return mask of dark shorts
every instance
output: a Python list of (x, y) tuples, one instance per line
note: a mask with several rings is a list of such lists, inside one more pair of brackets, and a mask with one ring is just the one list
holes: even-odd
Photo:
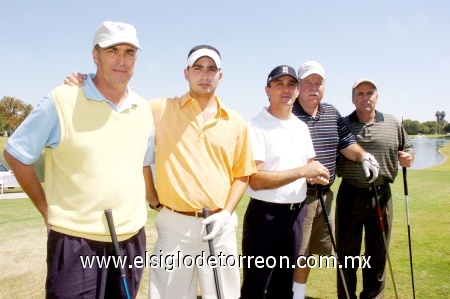
[[(120, 276), (120, 268), (115, 266), (112, 257), (115, 257), (115, 252), (111, 242), (102, 242), (71, 236), (56, 232), (51, 230), (48, 235), (47, 248), (47, 265), (46, 298), (124, 298), (124, 292), (122, 282)], [(136, 256), (144, 257), (145, 253), (146, 237), (144, 227), (137, 234), (126, 240), (119, 242), (123, 256), (126, 257), (125, 270), (127, 280), (130, 293), (133, 298), (136, 296), (143, 273), (143, 268), (133, 267), (129, 267)], [(109, 259), (109, 265), (100, 265), (96, 261), (89, 265), (83, 265), (80, 257), (94, 257), (103, 258), (105, 262)]]

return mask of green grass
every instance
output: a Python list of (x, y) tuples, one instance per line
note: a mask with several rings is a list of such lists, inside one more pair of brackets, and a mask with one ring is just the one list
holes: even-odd
[[(448, 278), (450, 274), (450, 208), (448, 203), (450, 191), (450, 163), (448, 159), (444, 164), (433, 168), (418, 170), (408, 170), (409, 201), (416, 296), (418, 298), (450, 298), (450, 283)], [(2, 298), (44, 298), (46, 235), (43, 220), (29, 199), (16, 199), (12, 200), (0, 200), (0, 256), (0, 286)], [(405, 203), (401, 170), (393, 186), (394, 216), (390, 252), (399, 298), (412, 298)], [(314, 298), (336, 298), (336, 269), (314, 269), (311, 272), (307, 288), (307, 296)], [(146, 225), (147, 239), (147, 250), (151, 253), (156, 239), (154, 224), (156, 212), (148, 211), (149, 219)], [(236, 210), (239, 218), (238, 241), (241, 253), (240, 241), (242, 237), (242, 221), (249, 198), (245, 195)], [(148, 298), (148, 269), (145, 270), (138, 298)], [(387, 272), (385, 298), (394, 298), (391, 277)], [(440, 150), (446, 157), (450, 157), (450, 144)], [(361, 291), (361, 278), (359, 278), (357, 291)], [(333, 186), (333, 191), (337, 191), (339, 180)], [(3, 140), (0, 137), (0, 150)]]

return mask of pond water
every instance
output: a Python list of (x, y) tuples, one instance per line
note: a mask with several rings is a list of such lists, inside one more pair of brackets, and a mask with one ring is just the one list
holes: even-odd
[(410, 139), (415, 149), (415, 157), (414, 162), (410, 169), (421, 169), (436, 166), (444, 162), (446, 158), (437, 150), (441, 147), (447, 142), (450, 142), (450, 139), (441, 138), (437, 139), (428, 139), (424, 136), (419, 136), (412, 139)]

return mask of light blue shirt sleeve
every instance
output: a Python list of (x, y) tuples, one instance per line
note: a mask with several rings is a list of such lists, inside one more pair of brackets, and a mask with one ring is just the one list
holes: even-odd
[(36, 162), (45, 146), (54, 148), (58, 146), (61, 136), (61, 130), (58, 117), (57, 112), (50, 94), (46, 94), (42, 99), (38, 105), (15, 131), (6, 144), (5, 149), (15, 158), (26, 165), (30, 165)]

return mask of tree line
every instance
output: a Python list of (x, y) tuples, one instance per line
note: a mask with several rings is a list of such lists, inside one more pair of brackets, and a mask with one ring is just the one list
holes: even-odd
[[(33, 108), (32, 104), (27, 104), (21, 100), (10, 96), (4, 96), (2, 100), (0, 100), (0, 135), (5, 136), (5, 135), (10, 136), (14, 131), (31, 112)], [(409, 135), (426, 134), (437, 134), (450, 133), (450, 124), (445, 119), (445, 111), (437, 111), (435, 115), (437, 121), (428, 121), (421, 123), (419, 121), (407, 119), (403, 121), (403, 125), (406, 131)]]
[[(423, 134), (423, 135), (430, 134), (443, 134), (450, 133), (450, 124), (440, 115), (436, 121), (428, 121), (420, 123), (420, 121), (407, 119), (403, 121), (403, 125), (408, 135), (412, 135)], [(442, 111), (442, 112), (445, 117), (445, 112)]]
[(8, 96), (4, 96), (2, 100), (0, 100), (0, 135), (6, 137), (11, 135), (14, 131), (31, 112), (33, 110), (33, 106), (31, 104), (27, 104), (21, 100), (13, 97)]

